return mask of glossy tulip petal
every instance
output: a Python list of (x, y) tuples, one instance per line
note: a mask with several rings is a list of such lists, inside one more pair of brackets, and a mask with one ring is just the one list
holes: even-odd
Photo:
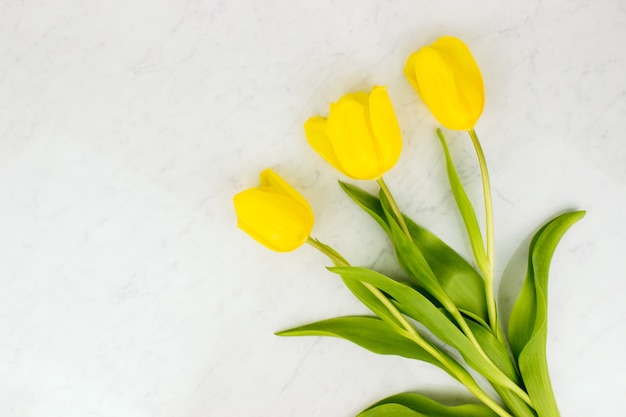
[(438, 51), (449, 67), (451, 68), (456, 80), (456, 85), (458, 89), (458, 95), (465, 98), (466, 109), (471, 118), (477, 120), (482, 113), (484, 106), (484, 84), (480, 70), (469, 49), (463, 42), (456, 38), (452, 37), (442, 37), (433, 44), (432, 48)]
[(415, 73), (415, 61), (417, 56), (417, 52), (413, 52), (409, 57), (405, 65), (403, 72), (407, 79), (411, 84), (414, 88), (420, 97), (422, 96), (420, 90)]
[(349, 93), (345, 95), (340, 99), (338, 103), (344, 103), (352, 101), (358, 103), (365, 108), (367, 108), (369, 104), (369, 98), (370, 94), (363, 92), (358, 92), (354, 93)]
[(360, 92), (346, 94), (337, 102), (331, 104), (328, 118), (313, 117), (306, 121), (304, 128), (308, 142), (324, 159), (345, 175), (354, 179), (370, 180), (379, 178), (397, 162), (402, 147), (401, 132), (390, 100), (384, 87), (374, 87), (371, 93)]
[(473, 128), (480, 117), (484, 108), (484, 85), (480, 71), (468, 47), (459, 39), (452, 37), (442, 37), (430, 46), (421, 49), (410, 56), (405, 67), (405, 74), (431, 112), (442, 125), (453, 130), (469, 130)]
[(369, 104), (370, 122), (374, 139), (376, 143), (382, 170), (386, 171), (392, 168), (397, 162), (402, 149), (402, 137), (400, 128), (389, 96), (385, 87), (374, 87), (369, 97)]
[(260, 176), (261, 186), (264, 187), (264, 186), (283, 194), (297, 201), (309, 212), (311, 217), (313, 217), (313, 213), (309, 204), (303, 196), (298, 192), (286, 181), (272, 170), (268, 168), (261, 172)]
[(481, 113), (484, 106), (484, 84), (481, 72), (475, 60), (466, 44), (456, 38), (447, 36), (439, 39), (432, 45), (433, 49), (437, 50), (453, 70), (455, 76), (459, 78), (458, 87), (469, 89), (463, 92), (471, 95), (469, 102), (479, 104), (478, 112)]
[[(465, 102), (458, 94), (458, 90), (453, 72), (437, 51), (431, 48), (423, 48), (417, 54), (415, 72), (420, 86), (421, 96), (424, 102), (431, 111), (435, 117), (442, 125), (454, 130), (469, 130), (473, 125), (474, 121), (468, 114)], [(428, 80), (428, 82), (421, 82), (418, 80)]]
[(342, 170), (348, 176), (359, 179), (374, 179), (380, 176), (380, 164), (373, 136), (367, 116), (367, 108), (361, 102), (350, 97), (344, 97), (337, 103), (332, 104), (328, 121), (328, 127), (329, 137), (338, 139), (332, 141), (334, 152), (341, 164)]
[(308, 119), (304, 126), (306, 138), (311, 147), (336, 169), (342, 171), (341, 165), (336, 157), (327, 132), (327, 119), (319, 116), (315, 116)]
[(313, 213), (307, 201), (282, 178), (269, 169), (261, 172), (261, 186), (243, 191), (234, 196), (233, 200), (238, 220), (238, 226), (258, 242), (275, 251), (284, 252), (293, 250), (305, 243), (311, 232), (314, 222)]

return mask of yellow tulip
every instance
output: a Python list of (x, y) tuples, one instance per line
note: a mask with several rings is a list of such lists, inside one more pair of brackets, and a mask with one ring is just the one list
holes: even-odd
[(402, 148), (401, 133), (392, 104), (385, 87), (376, 86), (370, 93), (361, 92), (346, 94), (337, 103), (331, 103), (328, 118), (312, 117), (304, 125), (306, 137), (312, 148), (334, 167), (347, 176), (355, 179), (370, 180), (379, 178), (396, 164)]
[(270, 169), (266, 169), (260, 173), (260, 187), (250, 188), (235, 195), (233, 200), (238, 219), (238, 226), (258, 242), (275, 251), (282, 252), (291, 251), (299, 247), (307, 241), (314, 223), (313, 213), (307, 201), (291, 185)]
[(431, 45), (423, 48), (412, 54), (407, 61), (404, 71), (406, 76), (437, 120), (444, 126), (453, 130), (472, 130), (482, 113), (485, 99), (484, 84), (480, 70), (467, 46), (459, 39), (452, 37), (441, 37)]

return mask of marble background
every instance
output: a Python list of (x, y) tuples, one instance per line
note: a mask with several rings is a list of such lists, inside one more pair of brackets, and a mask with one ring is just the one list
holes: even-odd
[[(271, 166), (307, 196), (316, 214), (315, 236), (339, 249), (351, 262), (393, 272), (398, 270), (383, 233), (343, 195), (335, 181), (342, 178), (306, 145), (302, 125), (309, 116), (327, 113), (328, 104), (348, 91), (366, 90), (375, 84), (388, 86), (404, 133), (404, 150), (397, 167), (385, 176), (402, 209), (465, 255), (470, 255), (447, 183), (441, 151), (434, 132), (437, 125), (401, 73), (406, 58), (414, 50), (445, 34), (461, 37), (469, 44), (483, 72), (487, 93), (486, 109), (477, 127), (491, 170), (495, 212), (497, 273), (513, 277), (498, 287), (505, 316), (524, 271), (524, 246), (537, 226), (564, 209), (585, 208), (589, 214), (566, 235), (554, 258), (550, 284), (549, 365), (563, 416), (623, 416), (626, 366), (626, 244), (626, 5), (622, 0), (485, 1), (280, 1), (156, 0), (152, 1), (0, 0), (0, 416), (47, 417), (352, 416), (383, 396), (411, 390), (459, 401), (468, 397), (464, 388), (430, 365), (374, 355), (339, 339), (274, 337), (274, 331), (324, 318), (366, 312), (324, 267), (328, 261), (308, 246), (288, 254), (276, 254), (257, 244), (237, 228), (231, 196), (257, 183), (260, 170)], [(447, 134), (463, 180), (481, 212), (480, 180), (469, 140), (452, 131)]]

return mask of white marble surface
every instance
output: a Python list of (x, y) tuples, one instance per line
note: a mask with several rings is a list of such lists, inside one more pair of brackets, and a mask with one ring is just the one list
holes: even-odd
[[(488, 103), (477, 128), (490, 165), (495, 201), (498, 274), (536, 226), (566, 208), (587, 208), (588, 216), (567, 234), (555, 256), (550, 285), (549, 360), (553, 382), (563, 416), (624, 416), (626, 360), (626, 255), (626, 7), (622, 0), (486, 1), (263, 1), (31, 1), (3, 0), (0, 7), (0, 416), (27, 417), (351, 416), (385, 395), (410, 390), (464, 398), (464, 389), (434, 367), (393, 357), (379, 357), (337, 339), (275, 337), (273, 331), (327, 317), (366, 312), (324, 267), (326, 260), (309, 246), (288, 254), (275, 254), (255, 243), (236, 228), (231, 195), (257, 183), (258, 171), (269, 166), (291, 181), (310, 200), (316, 214), (315, 236), (333, 245), (354, 263), (396, 271), (388, 244), (377, 227), (344, 196), (334, 182), (340, 177), (306, 145), (301, 124), (311, 115), (325, 114), (329, 102), (346, 92), (387, 84), (403, 129), (405, 148), (398, 165), (386, 178), (403, 209), (466, 255), (468, 251), (446, 181), (434, 121), (401, 74), (404, 61), (413, 50), (447, 33), (465, 39), (484, 72)], [(480, 202), (480, 183), (469, 142), (463, 135), (448, 135), (469, 195)], [(509, 269), (523, 274), (523, 260)]]

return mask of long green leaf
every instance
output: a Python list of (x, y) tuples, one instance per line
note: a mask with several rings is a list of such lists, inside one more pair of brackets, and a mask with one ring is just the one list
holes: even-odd
[(356, 186), (339, 181), (341, 187), (347, 195), (365, 211), (389, 234), (390, 233), (385, 214), (381, 205), (380, 200), (376, 197)]
[(348, 316), (329, 319), (282, 331), (275, 333), (280, 336), (328, 336), (341, 338), (352, 342), (374, 353), (386, 355), (397, 355), (402, 357), (424, 361), (442, 367), (440, 362), (419, 346), (395, 332), (390, 326), (379, 318), (367, 316)]
[(443, 342), (458, 350), (467, 364), (479, 372), (490, 381), (504, 387), (512, 388), (516, 385), (498, 368), (484, 358), (464, 334), (452, 323), (448, 317), (423, 295), (408, 285), (398, 282), (384, 275), (370, 269), (357, 267), (335, 267), (328, 269), (341, 275), (344, 280), (354, 280), (370, 284), (387, 294), (395, 303), (401, 312), (422, 324), (439, 339)]
[(548, 297), (548, 276), (550, 264), (553, 254), (560, 239), (569, 228), (586, 214), (583, 210), (561, 215), (550, 221), (537, 232), (530, 245), (527, 275), (511, 314), (508, 333), (512, 350), (517, 359), (521, 374), (530, 397), (540, 417), (555, 417), (559, 414), (549, 377), (546, 354)]
[[(510, 357), (507, 347), (503, 341), (497, 339), (492, 332), (480, 324), (468, 321), (469, 326), (479, 343), (483, 349), (493, 362), (497, 366), (513, 381), (521, 386), (521, 378), (517, 370)], [(536, 417), (536, 413), (516, 394), (505, 388), (494, 386), (497, 392), (509, 409), (517, 417)]]
[(448, 296), (459, 309), (468, 311), (477, 316), (484, 321), (488, 319), (484, 281), (480, 275), (464, 258), (433, 234), (427, 230), (421, 227), (405, 215), (405, 221), (414, 242), (418, 246), (443, 289)]
[[(460, 255), (435, 235), (417, 224), (408, 217), (404, 217), (414, 243), (418, 247), (436, 278), (447, 295), (460, 310), (470, 313), (470, 316), (476, 316), (484, 322), (488, 320), (484, 282), (479, 273)], [(391, 232), (387, 221), (387, 217), (379, 199), (356, 186), (340, 182), (341, 188), (391, 236)]]
[(390, 403), (392, 404), (383, 404), (367, 410), (361, 413), (356, 417), (430, 417), (429, 415), (418, 412), (411, 409), (402, 405), (398, 404)]
[[(387, 322), (393, 327), (398, 328), (402, 327), (395, 316), (394, 316), (375, 294), (361, 282), (356, 280), (347, 280), (342, 278), (343, 282), (356, 298), (358, 299), (379, 317)], [(342, 266), (347, 264), (340, 255), (331, 247), (318, 240), (315, 240), (315, 244), (322, 247), (326, 251), (336, 256), (333, 261), (336, 266)]]
[(449, 180), (453, 194), (467, 230), (472, 249), (476, 260), (482, 270), (487, 270), (487, 266), (489, 262), (485, 250), (482, 236), (475, 212), (460, 180), (451, 157), (447, 144), (439, 128), (437, 132), (445, 155), (447, 171)]
[[(432, 417), (494, 417), (498, 415), (484, 405), (471, 404), (467, 404), (456, 406), (447, 406), (422, 395), (414, 393), (402, 393), (384, 399), (371, 406), (358, 415), (358, 417), (376, 417), (423, 416)], [(415, 413), (410, 415), (409, 411)]]
[(467, 321), (469, 327), (481, 346), (485, 352), (496, 366), (503, 371), (506, 376), (519, 385), (521, 385), (521, 378), (513, 362), (512, 361), (507, 347), (503, 341), (497, 339), (493, 333), (481, 325), (472, 321)]
[(399, 262), (416, 284), (423, 288), (438, 301), (445, 305), (451, 301), (443, 289), (433, 272), (420, 249), (401, 229), (395, 218), (389, 202), (381, 190), (380, 199), (389, 227), (390, 237), (394, 245)]
[(496, 391), (507, 407), (512, 413), (516, 417), (537, 417), (536, 412), (517, 395), (513, 392), (505, 388), (497, 386), (494, 386), (495, 391)]
[(352, 292), (354, 296), (358, 299), (380, 318), (394, 328), (398, 329), (402, 327), (401, 323), (397, 319), (379, 299), (360, 281), (352, 279), (346, 279), (342, 274), (342, 279), (347, 288)]

